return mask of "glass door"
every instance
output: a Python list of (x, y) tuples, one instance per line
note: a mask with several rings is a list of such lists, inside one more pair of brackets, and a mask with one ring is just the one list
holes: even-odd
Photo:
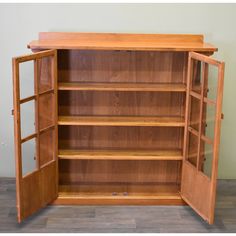
[(216, 183), (218, 168), (218, 163), (220, 136), (220, 130), (222, 114), (221, 111), (223, 90), (224, 68), (224, 63), (213, 59), (207, 56), (198, 53), (190, 52), (189, 55), (188, 68), (186, 110), (185, 132), (184, 141), (184, 157), (182, 173), (181, 194), (183, 199), (203, 218), (211, 224), (214, 222), (214, 215), (216, 188)]
[(14, 117), (15, 139), (16, 179), (17, 208), (18, 212), (18, 221), (20, 222), (55, 199), (58, 193), (57, 166), (57, 54), (56, 50), (48, 50), (29, 55), (13, 58), (13, 74), (14, 96)]

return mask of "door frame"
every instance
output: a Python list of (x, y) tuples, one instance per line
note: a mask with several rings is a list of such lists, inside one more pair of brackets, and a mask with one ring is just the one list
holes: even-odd
[[(212, 225), (214, 221), (214, 214), (216, 193), (216, 189), (218, 169), (219, 150), (220, 138), (220, 131), (222, 115), (222, 102), (223, 94), (224, 72), (224, 68), (225, 64), (210, 57), (205, 55), (194, 52), (189, 52), (188, 62), (187, 83), (186, 103), (185, 118), (185, 125), (184, 138), (183, 153), (184, 155), (182, 172), (181, 191), (181, 196), (203, 219), (207, 221)], [(187, 158), (188, 154), (189, 130), (191, 128), (189, 124), (190, 122), (190, 111), (191, 107), (190, 100), (190, 96), (193, 96), (193, 91), (191, 91), (192, 82), (191, 78), (193, 66), (193, 60), (198, 61), (203, 63), (203, 70), (202, 74), (203, 80), (203, 87), (200, 94), (194, 94), (200, 102), (200, 111), (199, 118), (202, 119), (203, 111), (203, 103), (206, 102), (206, 104), (213, 103), (215, 104), (215, 108), (216, 110), (214, 119), (215, 119), (214, 133), (213, 144), (213, 148), (212, 169), (211, 178), (207, 177), (204, 173), (200, 171), (199, 167), (200, 157), (200, 146), (202, 130), (202, 123), (199, 119), (199, 125), (198, 132), (195, 131), (198, 138), (198, 143), (197, 162), (195, 167), (189, 162)], [(218, 70), (217, 94), (216, 101), (212, 101), (204, 96), (204, 81), (208, 75), (208, 65), (216, 66)], [(200, 199), (195, 200), (193, 194), (192, 197), (190, 191), (193, 191), (196, 199), (196, 192), (200, 191), (206, 195)], [(203, 201), (206, 200), (207, 195), (209, 197), (207, 209), (204, 213), (202, 210)], [(193, 185), (196, 183), (200, 185), (198, 189)], [(207, 189), (204, 190), (200, 188), (206, 187)], [(199, 198), (202, 196), (198, 196)]]
[[(12, 59), (13, 83), (13, 102), (14, 106), (13, 110), (14, 118), (14, 130), (15, 152), (16, 189), (17, 214), (18, 222), (20, 222), (57, 197), (58, 193), (58, 159), (57, 155), (58, 147), (58, 132), (57, 121), (58, 117), (57, 104), (57, 50), (46, 50), (27, 55), (16, 57)], [(29, 61), (34, 61), (34, 95), (21, 99), (20, 96), (20, 63), (28, 62)], [(21, 136), (21, 112), (20, 105), (31, 101), (35, 101), (35, 131), (34, 133), (23, 138)], [(45, 128), (40, 130), (39, 125), (39, 96), (43, 96), (47, 94), (54, 94), (53, 105), (54, 112), (53, 117), (53, 124)], [(29, 141), (35, 137), (36, 144), (35, 147), (36, 168), (33, 172), (27, 173), (24, 177), (22, 171), (22, 143)], [(40, 160), (39, 147), (40, 143), (39, 138), (42, 133), (53, 130), (54, 147), (53, 148), (53, 159), (43, 165), (40, 166)], [(51, 70), (52, 76), (52, 88), (43, 92), (39, 92), (39, 61), (47, 57), (51, 58), (52, 65)], [(50, 179), (55, 179), (56, 181), (55, 186), (53, 186), (53, 193), (44, 186), (42, 188), (45, 196), (36, 197), (37, 199), (30, 200), (27, 207), (23, 202), (27, 194), (33, 190), (32, 184), (33, 186), (35, 183), (35, 193), (30, 193), (33, 195), (28, 199), (34, 198), (34, 194), (41, 194), (36, 188), (47, 182), (46, 175), (49, 175)], [(56, 170), (56, 173), (49, 173), (55, 170)], [(34, 204), (38, 205), (37, 207), (31, 206)], [(37, 182), (41, 182), (38, 185)]]

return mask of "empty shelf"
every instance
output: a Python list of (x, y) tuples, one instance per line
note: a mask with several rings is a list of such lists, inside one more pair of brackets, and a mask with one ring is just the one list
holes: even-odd
[(186, 85), (184, 84), (180, 84), (162, 83), (156, 84), (158, 83), (86, 83), (82, 82), (78, 83), (72, 82), (69, 82), (65, 83), (59, 83), (58, 89), (61, 90), (69, 90), (90, 91), (155, 91), (166, 92), (170, 91), (179, 92), (185, 92), (186, 90)]
[(157, 117), (135, 116), (59, 116), (58, 120), (58, 124), (61, 125), (70, 125), (91, 126), (156, 126), (177, 127), (183, 127), (184, 125), (184, 118), (182, 117)]
[(159, 196), (164, 195), (171, 194), (177, 195), (180, 189), (180, 185), (176, 183), (171, 183), (173, 182), (168, 183), (142, 182), (144, 183), (124, 182), (85, 182), (87, 183), (80, 182), (79, 184), (75, 184), (70, 183), (66, 184), (59, 184), (59, 190), (60, 194), (69, 195), (85, 195), (96, 196), (100, 195), (107, 196), (114, 196), (113, 192), (118, 193), (116, 194), (125, 192), (130, 194), (127, 195), (139, 196), (146, 195), (146, 196), (151, 195), (157, 195)]
[(182, 153), (180, 149), (168, 150), (114, 150), (71, 150), (62, 149), (64, 150), (59, 150), (59, 155), (57, 156), (61, 159), (67, 159), (88, 160), (182, 160), (183, 158)]
[(107, 204), (117, 205), (115, 204), (121, 205), (130, 204), (130, 200), (132, 200), (132, 204), (139, 205), (143, 205), (150, 204), (150, 202), (155, 205), (176, 204), (185, 204), (181, 198), (179, 193), (180, 187), (178, 184), (164, 184), (146, 183), (140, 184), (136, 183), (107, 183), (85, 184), (81, 183), (78, 185), (59, 185), (59, 195), (57, 199), (54, 204)]

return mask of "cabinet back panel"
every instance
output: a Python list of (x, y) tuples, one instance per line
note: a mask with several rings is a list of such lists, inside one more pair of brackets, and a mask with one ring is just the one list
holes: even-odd
[(185, 93), (171, 92), (117, 92), (75, 91), (59, 91), (59, 115), (117, 115), (140, 116), (179, 116), (184, 117), (185, 97)]
[(114, 183), (179, 183), (180, 181), (181, 165), (181, 161), (114, 161), (98, 160), (100, 161), (92, 160), (59, 160), (59, 185), (79, 184)]
[(166, 83), (184, 83), (186, 78), (187, 58), (187, 52), (162, 52), (128, 51), (103, 51), (81, 50), (58, 50), (58, 78), (60, 82), (143, 82)]
[(111, 126), (107, 127), (93, 126), (59, 126), (59, 149), (77, 149), (81, 148), (108, 149), (142, 149), (182, 149), (183, 141), (183, 128), (175, 127), (117, 127)]

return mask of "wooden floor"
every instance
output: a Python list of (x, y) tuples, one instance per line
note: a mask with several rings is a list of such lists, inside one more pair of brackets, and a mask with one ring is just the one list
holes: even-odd
[(15, 194), (15, 180), (7, 178), (0, 178), (0, 232), (76, 232), (99, 233), (107, 232), (111, 233), (122, 232), (130, 232), (143, 233), (148, 232), (152, 233), (161, 232), (194, 232), (198, 233), (205, 232), (236, 232), (236, 180), (223, 180), (219, 181), (218, 188), (216, 213), (215, 224), (211, 226), (206, 223), (187, 206), (49, 206), (33, 216), (21, 224), (16, 223)]

